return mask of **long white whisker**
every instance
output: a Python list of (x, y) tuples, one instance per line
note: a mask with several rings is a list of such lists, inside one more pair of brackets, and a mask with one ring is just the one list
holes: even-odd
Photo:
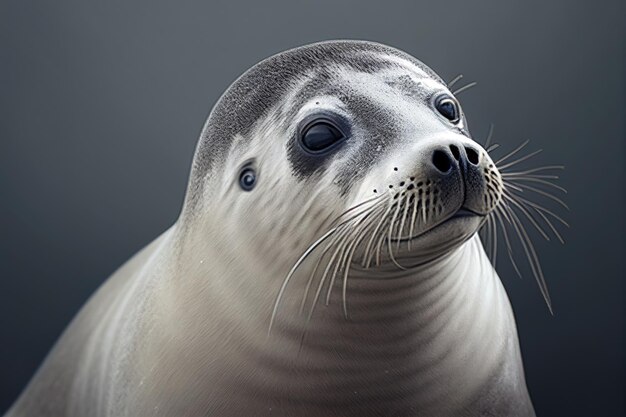
[(409, 250), (411, 250), (411, 242), (414, 234), (414, 230), (416, 221), (418, 202), (419, 200), (415, 198), (414, 194), (413, 196), (413, 208), (411, 218), (409, 233), (409, 237), (407, 245)]
[(490, 127), (486, 139), (484, 147), (485, 149), (489, 149), (489, 148), (491, 144), (491, 140), (492, 140), (495, 127), (493, 123), (489, 125), (491, 126)]
[(500, 207), (497, 207), (497, 215), (496, 217), (501, 227), (505, 241), (509, 258), (513, 267), (517, 274), (521, 279), (522, 275), (518, 268), (513, 256), (512, 246), (507, 233), (506, 228), (503, 222), (502, 217), (508, 217), (504, 213), (504, 209)]
[(401, 242), (402, 234), (405, 222), (407, 218), (408, 214), (409, 205), (408, 200), (409, 200), (408, 196), (404, 198), (402, 202), (404, 207), (404, 211), (401, 220), (397, 236), (397, 245), (396, 250), (398, 250), (400, 246)]
[(514, 205), (524, 214), (539, 233), (543, 236), (545, 240), (550, 241), (549, 237), (536, 221), (526, 209), (513, 198), (505, 193), (504, 198), (508, 200)]
[(316, 274), (322, 261), (330, 250), (336, 246), (334, 245), (341, 241), (348, 232), (348, 227), (343, 227), (340, 231), (336, 233), (328, 243), (320, 255), (314, 267), (313, 271), (310, 275), (303, 294), (299, 311), (300, 315), (303, 313), (305, 304), (313, 281)]
[(344, 245), (344, 249), (342, 249), (341, 254), (334, 271), (329, 284), (326, 297), (326, 305), (329, 305), (331, 293), (334, 286), (338, 266), (343, 265), (343, 260), (346, 256), (347, 252), (351, 249), (352, 242), (348, 241), (347, 237), (352, 236), (356, 236), (352, 241), (356, 241), (356, 237), (359, 237), (367, 228), (371, 224), (367, 222), (367, 217), (364, 217), (357, 222), (354, 227), (347, 235)]
[(273, 326), (278, 308), (286, 287), (297, 269), (304, 261), (319, 245), (336, 232), (337, 228), (332, 228), (327, 232), (323, 235), (311, 245), (298, 260), (291, 269), (282, 284), (276, 299), (273, 309), (268, 330), (268, 335), (269, 335)]
[(501, 146), (499, 145), (501, 144), (495, 143), (490, 146), (491, 147), (486, 147), (485, 149), (487, 153), (490, 153)]
[(540, 290), (545, 300), (551, 314), (553, 314), (550, 298), (547, 287), (539, 261), (531, 241), (527, 234), (523, 225), (515, 213), (511, 210), (508, 211), (513, 221), (513, 225), (517, 231), (520, 241), (525, 252), (531, 268), (538, 284), (539, 284)]
[[(365, 205), (371, 202), (378, 200), (382, 198), (382, 195), (377, 195), (362, 202), (348, 209), (338, 216), (335, 222), (339, 221), (342, 217), (350, 213), (351, 213)], [(359, 215), (364, 213), (371, 209), (373, 207), (367, 207), (356, 215), (349, 218), (348, 221), (356, 217)], [(347, 222), (344, 219), (343, 223)], [(334, 223), (330, 225), (333, 227)]]
[(458, 74), (456, 77), (451, 80), (448, 84), (448, 89), (452, 88), (453, 85), (457, 83), (457, 82), (463, 78), (463, 74)]
[(524, 198), (518, 195), (516, 197), (519, 201), (529, 205), (538, 210), (550, 215), (551, 216), (560, 222), (566, 227), (570, 227), (568, 223), (559, 216), (550, 210), (538, 204)]
[(378, 231), (384, 222), (386, 220), (387, 216), (391, 210), (392, 206), (391, 201), (388, 205), (386, 210), (382, 216), (369, 241), (366, 247), (363, 259), (363, 263), (364, 263), (371, 248), (371, 246), (378, 232)]
[(499, 159), (500, 160), (495, 161), (496, 166), (497, 165), (503, 162), (524, 148), (529, 142), (529, 140), (526, 140), (520, 145), (512, 151), (507, 154)]
[(389, 228), (387, 240), (390, 260), (399, 268), (404, 270), (406, 269), (397, 262), (394, 256), (392, 248), (392, 235), (394, 226), (399, 212), (401, 208), (401, 202), (402, 198), (399, 198), (397, 202), (397, 208), (389, 224)]
[(460, 88), (452, 92), (452, 94), (456, 96), (457, 95), (477, 85), (479, 83), (475, 82), (471, 82)]
[(518, 164), (526, 160), (531, 158), (536, 155), (542, 152), (542, 149), (539, 149), (528, 154), (513, 161), (509, 162), (508, 163), (498, 167), (499, 170), (505, 170), (510, 167)]
[(526, 184), (521, 184), (517, 184), (518, 187), (532, 191), (542, 195), (556, 202), (562, 206), (566, 209), (569, 210), (569, 208), (565, 202), (559, 198), (543, 190), (530, 186)]
[(507, 178), (507, 183), (513, 182), (515, 184), (519, 186), (521, 182), (525, 181), (538, 183), (557, 189), (563, 192), (563, 193), (567, 193), (566, 189), (548, 181), (542, 180), (543, 179), (525, 177), (521, 177), (519, 178), (515, 178), (513, 179)]
[(524, 175), (531, 174), (537, 172), (541, 172), (549, 170), (560, 170), (564, 169), (564, 165), (550, 165), (548, 166), (544, 166), (526, 170), (525, 171), (507, 172), (503, 172), (500, 168), (500, 171), (502, 175), (506, 174), (507, 176)]

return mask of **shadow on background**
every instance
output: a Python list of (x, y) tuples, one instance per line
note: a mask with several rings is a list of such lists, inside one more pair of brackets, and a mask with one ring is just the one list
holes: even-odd
[(250, 2), (244, 5), (225, 1), (48, 1), (5, 0), (0, 5), (0, 270), (0, 413), (12, 403), (60, 334), (87, 298), (115, 268), (175, 221), (182, 202), (194, 146), (205, 117), (222, 92), (244, 70), (266, 56), (304, 43), (333, 38), (362, 38), (390, 44), (416, 56), (448, 80), (460, 72), (481, 84), (461, 96), (473, 135), (481, 141), (493, 121), (496, 125), (496, 140), (509, 150), (528, 137), (532, 147), (545, 149), (537, 162), (566, 164), (561, 184), (570, 191), (566, 198), (572, 209), (566, 216), (573, 228), (565, 232), (566, 246), (536, 240), (554, 302), (555, 316), (550, 316), (530, 275), (520, 281), (504, 258), (498, 268), (516, 312), (530, 393), (539, 416), (622, 416), (624, 388), (623, 289), (623, 193), (624, 87), (623, 8), (617, 0), (602, 3), (564, 1), (543, 2), (377, 1), (320, 2), (305, 6), (290, 1)]

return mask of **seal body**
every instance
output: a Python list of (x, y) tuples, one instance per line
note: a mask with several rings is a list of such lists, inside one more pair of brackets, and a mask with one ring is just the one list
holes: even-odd
[(470, 136), (458, 103), (439, 77), (417, 60), (393, 48), (369, 42), (337, 41), (309, 45), (272, 56), (246, 72), (225, 92), (209, 116), (195, 154), (187, 195), (180, 217), (173, 226), (124, 265), (101, 287), (70, 325), (7, 416), (534, 416), (525, 383), (514, 319), (509, 301), (476, 233), (487, 215), (501, 204), (503, 182), (491, 158)]

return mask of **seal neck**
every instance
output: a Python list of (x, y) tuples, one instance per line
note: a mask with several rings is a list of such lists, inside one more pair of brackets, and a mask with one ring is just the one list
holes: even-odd
[[(470, 403), (491, 384), (510, 385), (508, 392), (526, 398), (514, 320), (507, 296), (481, 245), (479, 238), (475, 236), (445, 256), (407, 272), (396, 272), (385, 278), (376, 279), (356, 272), (350, 276), (346, 291), (348, 318), (344, 317), (342, 280), (338, 279), (326, 306), (326, 291), (322, 293), (309, 320), (310, 303), (300, 312), (302, 297), (310, 275), (306, 270), (291, 282), (280, 305), (275, 326), (268, 337), (268, 327), (277, 293), (285, 275), (285, 265), (243, 261), (226, 253), (214, 253), (216, 244), (206, 246), (206, 251), (198, 251), (198, 242), (192, 251), (181, 250), (180, 281), (163, 292), (166, 299), (173, 297), (187, 300), (184, 314), (172, 315), (170, 333), (181, 327), (187, 340), (187, 350), (204, 352), (218, 340), (220, 349), (212, 349), (212, 366), (206, 370), (206, 379), (221, 378), (224, 386), (237, 386), (242, 403), (247, 403), (247, 396), (264, 399), (263, 406), (273, 407), (285, 397), (295, 404), (307, 404), (319, 411), (318, 415), (335, 415), (330, 410), (355, 410), (351, 415), (368, 415), (375, 404), (384, 416), (400, 408), (402, 412), (396, 415), (411, 415), (411, 410), (420, 409), (426, 415), (447, 415), (442, 408), (449, 407), (450, 414)], [(220, 263), (187, 259), (184, 253), (201, 254), (205, 260), (220, 258)], [(198, 365), (189, 362), (189, 370)], [(231, 371), (245, 368), (245, 373)], [(361, 403), (368, 411), (359, 410)]]
[[(514, 321), (508, 299), (498, 277), (485, 254), (477, 235), (445, 256), (410, 271), (399, 271), (387, 278), (376, 279), (356, 273), (350, 277), (346, 292), (348, 319), (344, 317), (342, 283), (337, 281), (326, 306), (324, 291), (309, 320), (310, 304), (304, 309), (305, 315), (299, 314), (300, 296), (286, 297), (275, 333), (253, 353), (267, 359), (268, 371), (278, 366), (293, 370), (307, 380), (290, 386), (291, 395), (306, 400), (309, 394), (307, 390), (320, 382), (319, 369), (324, 369), (332, 379), (335, 393), (324, 392), (329, 402), (340, 401), (343, 395), (354, 395), (354, 387), (362, 391), (366, 402), (364, 384), (371, 384), (383, 398), (397, 398), (401, 394), (408, 404), (438, 404), (438, 413), (444, 403), (453, 408), (462, 407), (502, 371), (503, 364), (513, 362), (521, 367)], [(292, 294), (305, 289), (294, 284), (297, 290), (291, 289)]]

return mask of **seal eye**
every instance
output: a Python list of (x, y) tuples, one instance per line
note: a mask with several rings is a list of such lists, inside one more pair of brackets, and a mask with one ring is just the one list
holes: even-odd
[(447, 95), (443, 95), (436, 100), (435, 105), (438, 112), (452, 123), (457, 123), (460, 119), (460, 113), (458, 103), (451, 96)]
[(245, 167), (241, 172), (239, 178), (239, 183), (241, 188), (245, 191), (251, 191), (254, 187), (256, 183), (257, 178), (256, 173), (251, 167)]
[(310, 124), (305, 128), (301, 136), (301, 141), (304, 147), (309, 151), (314, 153), (318, 153), (323, 151), (342, 140), (345, 136), (340, 130), (328, 121), (318, 121)]

